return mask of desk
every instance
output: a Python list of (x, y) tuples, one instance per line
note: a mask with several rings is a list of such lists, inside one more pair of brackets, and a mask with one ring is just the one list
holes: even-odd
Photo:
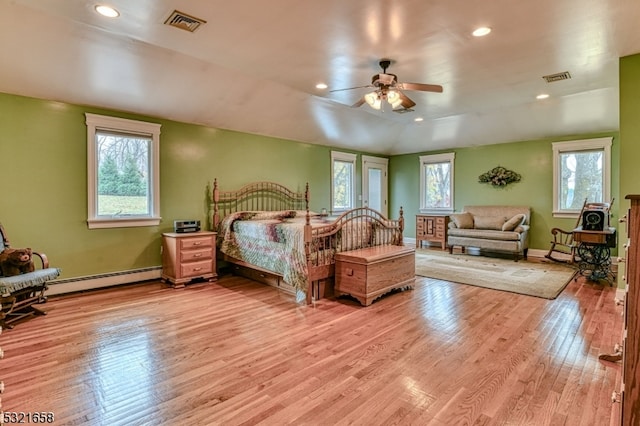
[(581, 226), (573, 230), (573, 239), (578, 245), (577, 250), (579, 273), (594, 281), (605, 280), (612, 286), (616, 278), (611, 269), (611, 263), (610, 248), (616, 247), (616, 229), (611, 227), (607, 228), (602, 231), (595, 231), (583, 230)]

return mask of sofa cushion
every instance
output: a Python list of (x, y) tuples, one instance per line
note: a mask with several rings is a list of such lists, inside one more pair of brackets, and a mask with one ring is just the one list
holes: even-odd
[(456, 237), (475, 238), (481, 240), (489, 240), (512, 241), (520, 241), (522, 237), (521, 233), (511, 231), (468, 229), (455, 229), (455, 228), (448, 231), (448, 236)]
[(470, 213), (464, 212), (463, 213), (453, 214), (450, 215), (450, 218), (456, 226), (457, 228), (462, 229), (470, 229), (474, 228), (474, 217)]
[(474, 219), (474, 228), (481, 230), (495, 230), (502, 231), (503, 224), (505, 223), (505, 218), (502, 216), (474, 216), (473, 221)]
[(515, 230), (518, 226), (523, 225), (526, 218), (527, 217), (523, 214), (516, 214), (508, 220), (503, 224), (502, 229), (504, 231), (511, 231)]

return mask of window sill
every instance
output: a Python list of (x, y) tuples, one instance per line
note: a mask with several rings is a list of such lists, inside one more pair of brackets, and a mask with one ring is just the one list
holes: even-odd
[(132, 227), (137, 227), (156, 226), (160, 224), (161, 218), (159, 217), (155, 217), (153, 218), (127, 218), (91, 219), (87, 220), (88, 228), (91, 229), (119, 228)]

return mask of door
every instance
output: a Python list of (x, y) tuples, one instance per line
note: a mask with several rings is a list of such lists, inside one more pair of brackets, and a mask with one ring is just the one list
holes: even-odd
[(388, 184), (387, 179), (388, 159), (368, 156), (362, 156), (363, 198), (362, 205), (378, 211), (388, 218), (387, 188)]

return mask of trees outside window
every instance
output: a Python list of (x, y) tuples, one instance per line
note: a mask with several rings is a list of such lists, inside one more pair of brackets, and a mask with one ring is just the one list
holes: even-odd
[(331, 171), (332, 205), (332, 212), (341, 212), (349, 210), (355, 207), (355, 180), (356, 170), (355, 166), (357, 155), (354, 154), (332, 151)]
[(579, 213), (585, 200), (595, 203), (610, 202), (610, 153), (612, 138), (597, 138), (594, 139), (552, 143), (554, 158), (553, 179), (554, 209), (554, 216), (574, 216)]
[(442, 212), (452, 212), (454, 207), (453, 204), (454, 187), (453, 183), (454, 179), (454, 153), (420, 156), (421, 182), (420, 180), (421, 202), (420, 207), (421, 211)]
[(159, 224), (159, 141), (160, 125), (91, 114), (86, 114), (88, 131), (88, 186), (89, 190), (88, 221), (90, 228), (120, 227), (127, 226), (149, 226)]

